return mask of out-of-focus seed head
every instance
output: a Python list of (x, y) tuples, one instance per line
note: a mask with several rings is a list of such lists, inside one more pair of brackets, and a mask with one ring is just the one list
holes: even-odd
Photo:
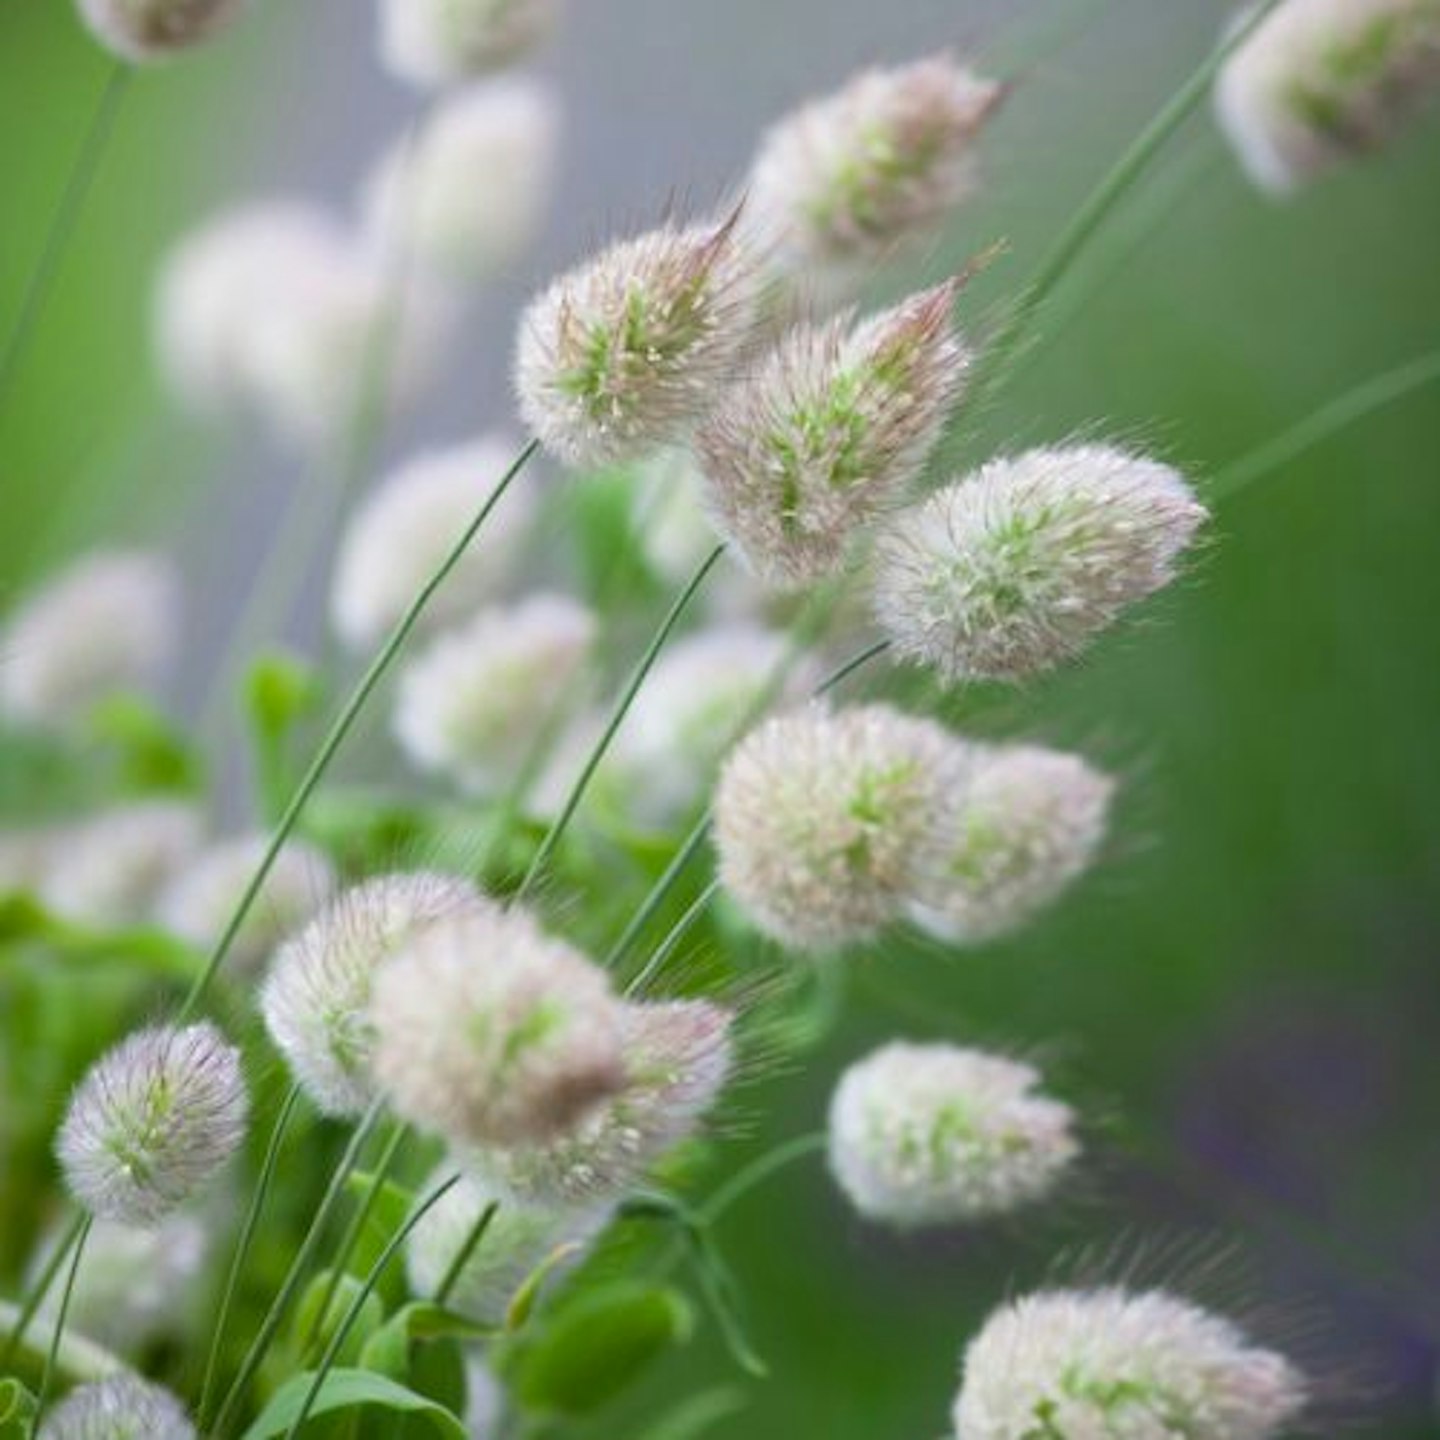
[(811, 584), (838, 570), (857, 530), (894, 505), (921, 470), (962, 390), (971, 356), (954, 332), (952, 314), (957, 285), (951, 282), (917, 295), (851, 329), (845, 320), (793, 329), (748, 378), (732, 388), (698, 432), (697, 445), (707, 482), (707, 502), (718, 529), (736, 545), (748, 566), (767, 583), (788, 589)]
[(398, 143), (383, 155), (365, 190), (367, 228), (380, 252), (408, 256), (458, 282), (473, 283), (497, 276), (521, 257), (535, 238), (551, 199), (560, 122), (560, 102), (548, 86), (522, 77), (508, 77), (469, 87), (443, 102), (420, 136)]
[(918, 875), (910, 917), (935, 936), (956, 944), (978, 944), (1014, 931), (1056, 900), (1093, 864), (1104, 842), (1115, 782), (1077, 756), (1032, 745), (974, 747), (968, 781), (952, 798), (930, 866)]
[(156, 1027), (135, 1033), (97, 1061), (78, 1086), (57, 1139), (57, 1151), (69, 1188), (77, 1200), (98, 1218), (134, 1225), (153, 1225), (199, 1191), (227, 1161), (243, 1139), (248, 1106), (239, 1052), (209, 1023), (184, 1028)]
[(374, 1037), (369, 1007), (374, 976), (380, 965), (426, 926), (481, 903), (473, 887), (457, 877), (425, 872), (385, 875), (347, 889), (277, 950), (261, 993), (261, 1008), (268, 1031), (308, 1096), (325, 1115), (359, 1116), (373, 1100), (371, 1061)]
[(437, 88), (481, 75), (516, 61), (549, 38), (559, 17), (559, 0), (380, 0), (380, 49), (382, 62), (395, 77), (424, 88)]
[(165, 558), (142, 552), (99, 551), (78, 559), (25, 600), (0, 631), (0, 709), (12, 722), (36, 726), (79, 722), (101, 700), (128, 689), (144, 689), (153, 683), (172, 659), (178, 644), (180, 604), (178, 576)]
[[(337, 632), (348, 647), (370, 648), (388, 633), (461, 536), (515, 456), (518, 446), (501, 436), (487, 436), (473, 442), (421, 454), (392, 473), (359, 508), (340, 543), (330, 609)], [(520, 542), (535, 513), (533, 490), (514, 486), (486, 521), (485, 543), (468, 548), (426, 610), (426, 621), (444, 624), (470, 614), (501, 587), (512, 572)]]
[(240, 17), (250, 0), (78, 0), (79, 13), (91, 31), (106, 47), (124, 59), (139, 62), (162, 60), (200, 45)]
[(1268, 15), (1229, 58), (1216, 81), (1215, 100), (1219, 120), (1252, 181), (1271, 193), (1287, 194), (1334, 167), (1376, 149), (1391, 140), (1440, 87), (1440, 5), (1434, 0), (1287, 0)]
[(668, 226), (614, 246), (555, 281), (530, 305), (520, 324), (514, 374), (521, 412), (528, 426), (558, 458), (576, 469), (633, 461), (666, 444), (681, 440), (712, 404), (717, 388), (732, 379), (750, 330), (753, 270), (738, 246), (734, 219), (721, 224), (680, 229)]
[(1170, 466), (1108, 446), (1084, 444), (1032, 450), (1012, 459), (996, 460), (903, 513), (881, 534), (876, 547), (874, 597), (877, 617), (899, 654), (932, 667), (948, 682), (1022, 679), (1071, 659), (1130, 606), (1169, 583), (1206, 514), (1182, 476)]
[(399, 1114), (461, 1148), (541, 1143), (563, 1134), (624, 1085), (622, 1011), (603, 973), (570, 945), (548, 936), (522, 911), (485, 907), (436, 922), (417, 933), (376, 975), (370, 1015), (377, 1034), (373, 1071)]
[(965, 1353), (962, 1384), (953, 1414), (956, 1440), (1029, 1440), (1033, 1437), (1132, 1437), (1136, 1440), (1269, 1440), (1287, 1431), (1306, 1407), (1306, 1378), (1281, 1354), (1255, 1345), (1236, 1324), (1162, 1291), (1132, 1293), (1115, 1287), (1092, 1290), (1038, 1292), (1011, 1302), (992, 1315)]
[(196, 1440), (197, 1433), (180, 1401), (167, 1389), (130, 1374), (120, 1374), (78, 1386), (50, 1411), (39, 1428), (40, 1440)]
[[(157, 905), (157, 918), (170, 932), (204, 950), (217, 944), (262, 859), (269, 837), (254, 833), (217, 843), (200, 853), (163, 891)], [(226, 972), (233, 974), (252, 974), (284, 936), (299, 928), (323, 902), (335, 886), (335, 873), (327, 857), (313, 845), (291, 839), (278, 856), (227, 951)]]
[(511, 607), (481, 611), (463, 628), (442, 634), (404, 668), (400, 678), (392, 728), (401, 747), (417, 768), (450, 776), (472, 791), (483, 792), (497, 788), (530, 760), (538, 739), (557, 718), (573, 681), (587, 661), (597, 628), (594, 615), (580, 603), (559, 595), (536, 595)]
[(1050, 1194), (1078, 1153), (1071, 1108), (1038, 1092), (1042, 1077), (1030, 1066), (1009, 1058), (949, 1045), (896, 1042), (884, 1046), (845, 1072), (833, 1095), (829, 1117), (829, 1158), (834, 1177), (858, 1211), (869, 1218), (902, 1227), (964, 1223), (1008, 1212)]
[(877, 704), (837, 711), (817, 705), (764, 722), (739, 744), (724, 763), (713, 801), (721, 882), (761, 930), (790, 948), (825, 951), (872, 938), (898, 916), (917, 869), (928, 862), (939, 815), (951, 785), (959, 746), (941, 727)]

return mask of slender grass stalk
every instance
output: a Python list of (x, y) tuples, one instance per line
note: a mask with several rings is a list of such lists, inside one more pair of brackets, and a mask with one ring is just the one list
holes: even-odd
[(287, 839), (293, 831), (309, 799), (371, 695), (403, 647), (434, 594), (449, 575), (508, 488), (538, 450), (539, 442), (531, 439), (521, 451), (448, 554), (426, 582), (358, 682), (329, 729), (273, 831), (264, 855), (193, 987), (182, 1004), (179, 1019), (182, 1024), (207, 992)]
[(625, 994), (627, 998), (641, 990), (666, 962), (684, 937), (699, 919), (721, 887), (718, 879), (712, 879), (681, 915), (647, 960), (645, 964), (626, 985)]
[(84, 1252), (85, 1245), (93, 1223), (93, 1217), (87, 1214), (83, 1219), (75, 1242), (67, 1276), (43, 1369), (35, 1409), (29, 1426), (32, 1439), (37, 1434), (53, 1380), (75, 1284)]
[(500, 1207), (500, 1201), (492, 1201), (486, 1206), (469, 1231), (464, 1242), (454, 1256), (434, 1294), (434, 1302), (442, 1307), (447, 1304), (467, 1265), (490, 1227)]
[(711, 1225), (755, 1187), (798, 1160), (823, 1151), (828, 1142), (825, 1132), (813, 1132), (781, 1143), (745, 1166), (713, 1193), (697, 1212), (700, 1219), (707, 1226)]
[(604, 968), (613, 969), (621, 963), (650, 920), (661, 906), (681, 874), (704, 844), (710, 832), (712, 818), (708, 806), (673, 856), (640, 905), (634, 912), (602, 961)]
[(27, 1294), (0, 1355), (0, 1374), (6, 1371), (73, 1247), (88, 1228), (88, 1216), (79, 1212), (65, 1232), (45, 1266)]
[(891, 646), (891, 642), (887, 639), (875, 642), (839, 666), (817, 685), (813, 693), (816, 698), (823, 697), (841, 684), (854, 673), (874, 659), (887, 652)]
[(292, 1084), (285, 1096), (271, 1131), (260, 1173), (253, 1190), (227, 1275), (220, 1307), (215, 1321), (197, 1412), (202, 1428), (209, 1411), (217, 1378), (224, 1336), (264, 1205), (273, 1182), (282, 1145), (301, 1092), (298, 1085)]

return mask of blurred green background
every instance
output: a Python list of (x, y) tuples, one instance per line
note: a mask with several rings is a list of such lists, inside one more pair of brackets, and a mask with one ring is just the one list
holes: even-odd
[[(1043, 1281), (1064, 1249), (1194, 1231), (1240, 1245), (1234, 1292), (1285, 1301), (1364, 1437), (1433, 1436), (1440, 1332), (1440, 763), (1440, 390), (1386, 409), (1223, 506), (1193, 578), (1074, 672), (985, 710), (980, 726), (1079, 746), (1129, 777), (1114, 856), (1095, 882), (1019, 940), (960, 957), (900, 945), (862, 958), (850, 980), (844, 1024), (803, 1069), (736, 1098), (724, 1166), (819, 1126), (837, 1068), (887, 1036), (942, 1036), (1038, 1047), (1100, 1119), (1092, 1184), (1062, 1212), (959, 1238), (894, 1239), (852, 1218), (812, 1157), (749, 1198), (724, 1224), (756, 1340), (772, 1371), (716, 1436), (931, 1437), (942, 1433), (964, 1338), (1005, 1292)], [(1440, 115), (1375, 160), (1278, 207), (1245, 187), (1204, 112), (1187, 126), (1065, 284), (1023, 372), (968, 436), (973, 454), (1095, 429), (1139, 437), (1204, 477), (1355, 383), (1440, 345)], [(313, 43), (362, 9), (345, 0), (314, 15), (273, 15), (192, 64), (144, 77), (129, 99), (19, 388), (0, 413), (0, 590), (9, 595), (39, 563), (86, 539), (188, 529), (198, 499), (262, 531), (270, 502), (227, 492), (246, 471), (170, 419), (148, 374), (147, 281), (158, 247), (240, 176), (261, 176), (300, 126), (318, 156), (343, 142), (372, 72), (329, 78), (362, 51)], [(976, 44), (1021, 82), (988, 147), (988, 188), (924, 275), (1002, 237), (1011, 250), (973, 289), (973, 319), (1019, 286), (1066, 216), (1215, 39), (1226, 6), (1146, 3), (1033, 5), (1011, 18), (994, 5), (835, 7), (825, 24), (866, 26), (852, 59), (905, 55), (937, 39)], [(645, 122), (685, 81), (646, 53), (687, 36), (702, 98), (730, 94), (740, 136), (843, 69), (816, 75), (804, 5), (665, 6), (623, 5), (625, 37), (607, 39), (608, 5), (587, 6), (558, 64), (575, 89), (575, 129), (616, 133), (607, 163), (645, 180), (618, 195), (708, 194), (743, 164), (744, 147), (708, 146), (692, 113), (662, 145), (706, 155), (698, 176), (642, 149)], [(28, 0), (0, 12), (0, 133), (5, 147), (0, 316), (10, 317), (107, 68), (58, 0)], [(590, 1433), (627, 1435), (682, 1396), (728, 1383), (731, 1364), (710, 1331)], [(568, 213), (562, 196), (560, 255), (633, 218), (624, 198)], [(477, 334), (490, 375), (502, 376), (509, 328)], [(220, 579), (201, 611), (234, 604)]]

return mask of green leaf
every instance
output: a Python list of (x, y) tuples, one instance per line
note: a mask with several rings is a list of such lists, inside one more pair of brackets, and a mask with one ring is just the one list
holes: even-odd
[(521, 1283), (512, 1297), (506, 1311), (505, 1329), (513, 1331), (521, 1329), (530, 1316), (545, 1282), (555, 1269), (571, 1258), (583, 1247), (576, 1242), (567, 1242), (556, 1247), (539, 1263)]
[(653, 1426), (643, 1433), (642, 1440), (693, 1440), (723, 1420), (743, 1409), (748, 1402), (744, 1393), (732, 1387), (724, 1387), (704, 1392), (683, 1401)]
[(248, 716), (262, 795), (268, 813), (274, 813), (287, 797), (290, 781), (286, 759), (287, 742), (295, 726), (317, 707), (324, 691), (313, 668), (295, 655), (278, 651), (263, 655), (254, 662), (244, 682), (244, 708)]
[[(351, 1262), (359, 1270), (368, 1270), (384, 1248), (403, 1225), (413, 1210), (416, 1198), (413, 1191), (387, 1178), (382, 1182), (366, 1220), (360, 1243)], [(358, 1203), (364, 1204), (375, 1182), (373, 1172), (356, 1170), (346, 1177), (346, 1189)]]
[[(459, 1419), (445, 1407), (388, 1378), (359, 1369), (334, 1369), (327, 1375), (309, 1412), (312, 1418), (368, 1407), (379, 1407), (398, 1417), (414, 1416), (423, 1417), (443, 1440), (467, 1440), (467, 1431)], [(294, 1375), (272, 1397), (260, 1415), (244, 1433), (243, 1440), (273, 1440), (286, 1434), (301, 1410), (315, 1374), (307, 1371)]]
[(113, 750), (119, 771), (119, 782), (124, 789), (141, 792), (174, 791), (193, 793), (202, 788), (204, 765), (186, 737), (175, 726), (172, 721), (143, 697), (122, 695), (103, 701), (90, 713), (88, 725), (95, 738)]
[(0, 897), (0, 950), (26, 941), (44, 944), (66, 962), (78, 964), (97, 962), (113, 968), (123, 964), (135, 971), (163, 979), (189, 983), (201, 969), (202, 959), (191, 947), (160, 930), (141, 928), (104, 932), (74, 925), (50, 913), (29, 893), (15, 892)]
[(18, 1379), (8, 1378), (0, 1381), (0, 1440), (23, 1440), (30, 1432), (32, 1418), (36, 1408), (36, 1398)]
[(408, 1378), (410, 1371), (410, 1348), (412, 1344), (446, 1339), (477, 1340), (488, 1338), (495, 1333), (494, 1327), (476, 1321), (428, 1301), (417, 1301), (404, 1306), (371, 1335), (361, 1354), (360, 1361), (362, 1366), (397, 1379)]
[[(290, 1327), (292, 1351), (299, 1356), (310, 1339), (313, 1353), (321, 1353), (363, 1289), (363, 1282), (353, 1275), (343, 1274), (338, 1278), (323, 1320), (318, 1313), (334, 1279), (334, 1271), (324, 1269), (311, 1280), (295, 1310)], [(380, 1327), (384, 1318), (384, 1309), (378, 1297), (371, 1293), (366, 1297), (341, 1349), (339, 1358), (342, 1363), (355, 1362), (368, 1340)]]

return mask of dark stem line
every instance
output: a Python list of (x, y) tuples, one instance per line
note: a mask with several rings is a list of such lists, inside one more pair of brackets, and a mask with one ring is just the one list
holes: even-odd
[(87, 1227), (87, 1215), (79, 1213), (58, 1243), (54, 1252), (32, 1286), (22, 1306), (0, 1356), (0, 1374), (8, 1369), (29, 1328), (61, 1270), (71, 1250)]
[(93, 1222), (93, 1217), (87, 1214), (83, 1219), (76, 1241), (42, 1374), (34, 1412), (30, 1422), (30, 1434), (32, 1438), (37, 1435), (54, 1376), (73, 1293), (85, 1247)]
[(488, 1230), (500, 1206), (500, 1201), (492, 1201), (485, 1208), (472, 1226), (463, 1243), (452, 1259), (434, 1295), (434, 1302), (442, 1307), (447, 1304), (465, 1269)]

